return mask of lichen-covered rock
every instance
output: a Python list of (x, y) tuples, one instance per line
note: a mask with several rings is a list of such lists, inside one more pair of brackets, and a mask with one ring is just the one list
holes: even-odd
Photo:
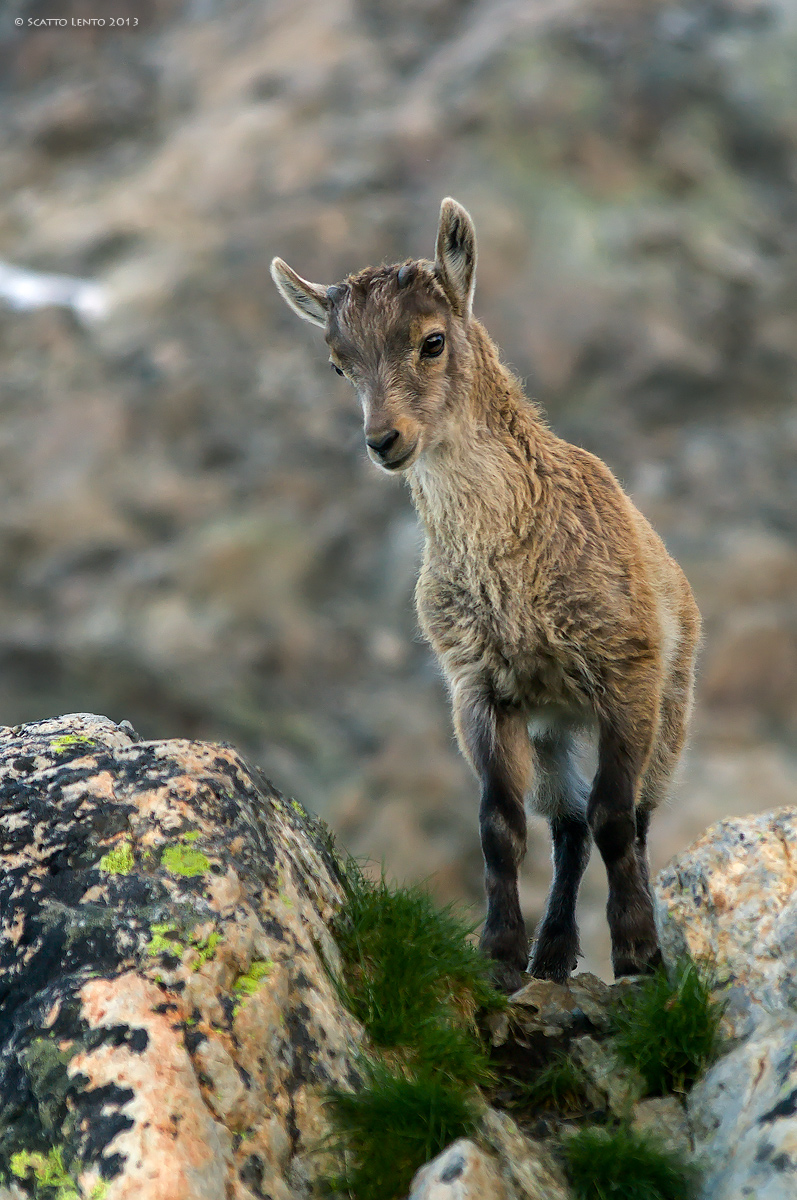
[(671, 960), (686, 952), (715, 975), (719, 992), (728, 1002), (723, 1026), (730, 1037), (724, 1054), (693, 1088), (688, 1100), (688, 1111), (697, 1159), (702, 1168), (702, 1200), (792, 1200), (797, 1194), (797, 919), (797, 808), (784, 808), (771, 813), (718, 823), (661, 872), (657, 884), (658, 916), (663, 952)]
[(702, 1200), (793, 1200), (797, 1193), (797, 1018), (794, 1012), (759, 1024), (753, 1035), (716, 1063), (692, 1091), (688, 1105), (698, 1158), (703, 1164)]
[(319, 827), (296, 802), (284, 800), (228, 747), (182, 741), (139, 742), (132, 730), (98, 717), (76, 715), (0, 731), (0, 1166), (10, 1196), (36, 1194), (49, 1184), (65, 1196), (112, 1200), (285, 1200), (306, 1195), (324, 1160), (317, 1150), (326, 1129), (322, 1100), (324, 1086), (356, 1084), (352, 1061), (362, 1032), (338, 1001), (324, 964), (337, 962), (327, 924), (342, 896), (337, 861)]
[(744, 1037), (771, 1014), (797, 1004), (797, 808), (786, 808), (770, 813), (723, 821), (713, 826), (659, 875), (656, 888), (658, 919), (663, 955), (671, 960), (687, 952), (695, 961), (705, 964), (715, 976), (727, 1000), (725, 1030), (734, 1037)]

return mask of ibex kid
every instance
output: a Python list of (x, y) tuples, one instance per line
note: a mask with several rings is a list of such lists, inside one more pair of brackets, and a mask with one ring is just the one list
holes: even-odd
[[(606, 866), (613, 968), (617, 976), (649, 971), (660, 958), (649, 889), (646, 840), (651, 812), (663, 797), (685, 739), (700, 618), (685, 576), (602, 461), (555, 435), (504, 364), (488, 334), (472, 313), (477, 248), (472, 219), (456, 201), (446, 198), (441, 207), (434, 262), (423, 260), (362, 270), (329, 288), (305, 281), (278, 257), (272, 261), (272, 276), (283, 298), (298, 315), (324, 329), (333, 367), (355, 386), (364, 414), (365, 441), (372, 461), (387, 472), (404, 472), (427, 535), (416, 598), (419, 620), (449, 683), (458, 742), (481, 782), (480, 830), (485, 866), (487, 914), (480, 944), (499, 964), (505, 987), (517, 984), (529, 954), (516, 881), (526, 842), (525, 794), (551, 825), (554, 877), (527, 968), (535, 976), (564, 981), (576, 963), (579, 947), (574, 907), (593, 837)], [(580, 731), (597, 739), (597, 769), (590, 784), (581, 777), (574, 751)]]

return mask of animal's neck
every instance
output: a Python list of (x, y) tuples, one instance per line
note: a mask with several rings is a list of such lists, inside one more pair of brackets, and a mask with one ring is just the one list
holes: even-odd
[(514, 547), (530, 533), (534, 523), (534, 509), (542, 497), (543, 481), (537, 463), (541, 443), (552, 437), (533, 405), (525, 398), (518, 381), (500, 362), (497, 349), (481, 325), (474, 320), (468, 332), (473, 365), (463, 378), (462, 394), (456, 397), (457, 419), (449, 435), (420, 459), (409, 474), (413, 498), (430, 538), (453, 554), (480, 552), (492, 555)]

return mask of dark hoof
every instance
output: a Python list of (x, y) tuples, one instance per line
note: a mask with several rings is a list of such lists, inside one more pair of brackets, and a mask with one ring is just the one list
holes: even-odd
[(548, 954), (540, 955), (533, 954), (528, 964), (528, 973), (535, 978), (547, 980), (563, 984), (567, 983), (571, 974), (577, 967), (577, 959), (568, 956), (564, 958)]
[(572, 971), (576, 970), (579, 951), (578, 931), (572, 927), (566, 927), (558, 932), (552, 933), (541, 930), (535, 939), (531, 952), (528, 968), (529, 973), (536, 978), (549, 980), (559, 983), (566, 983)]
[(517, 991), (525, 985), (528, 977), (524, 972), (512, 965), (493, 960), (490, 972), (491, 981), (497, 990), (509, 995)]
[(528, 957), (528, 943), (524, 927), (511, 929), (504, 929), (497, 932), (487, 930), (483, 931), (480, 940), (480, 949), (486, 957), (494, 960), (498, 963), (515, 968), (518, 972), (524, 973)]

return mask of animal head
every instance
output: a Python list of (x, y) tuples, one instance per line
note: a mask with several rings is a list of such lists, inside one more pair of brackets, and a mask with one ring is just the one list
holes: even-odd
[(473, 222), (465, 209), (449, 197), (442, 202), (436, 244), (435, 261), (419, 260), (364, 270), (329, 288), (303, 279), (280, 258), (273, 259), (270, 271), (281, 296), (297, 315), (323, 329), (334, 369), (353, 383), (363, 409), (365, 438), (370, 458), (389, 473), (405, 470), (442, 441), (454, 424), (458, 399), (471, 374), (472, 354), (467, 336), (475, 282), (476, 244)]

